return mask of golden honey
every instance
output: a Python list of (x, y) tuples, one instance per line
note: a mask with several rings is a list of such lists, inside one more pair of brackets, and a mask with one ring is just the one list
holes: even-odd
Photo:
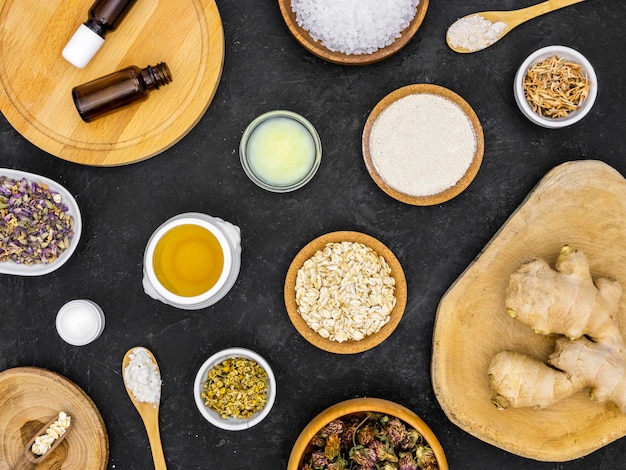
[(224, 268), (224, 254), (221, 246), (215, 235), (205, 228), (192, 224), (184, 224), (175, 227), (166, 232), (156, 245), (153, 257), (153, 265), (156, 276), (160, 283), (169, 291), (176, 295), (186, 297), (192, 297), (200, 295), (208, 291), (217, 283)]

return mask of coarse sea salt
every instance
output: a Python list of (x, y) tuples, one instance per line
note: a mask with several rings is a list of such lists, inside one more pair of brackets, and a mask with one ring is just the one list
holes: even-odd
[(477, 14), (459, 19), (448, 28), (448, 39), (451, 45), (471, 51), (477, 51), (486, 48), (498, 40), (502, 35), (506, 28), (507, 24), (501, 21), (496, 22), (492, 22)]
[(292, 0), (291, 4), (292, 10), (295, 14), (298, 25), (307, 31), (315, 41), (320, 41), (330, 51), (356, 55), (372, 53), (393, 43), (409, 25), (415, 15), (420, 0)]
[(446, 98), (434, 94), (422, 93), (408, 95), (396, 101), (383, 110), (372, 125), (369, 142), (372, 163), (383, 181), (396, 190), (410, 196), (423, 197), (438, 194), (453, 186), (465, 175), (473, 160), (477, 143), (475, 132), (471, 122), (466, 114), (457, 104)]
[(129, 356), (130, 361), (124, 371), (124, 379), (126, 384), (137, 401), (152, 404), (156, 406), (160, 402), (161, 386), (161, 378), (157, 368), (145, 348), (139, 347), (133, 349)]

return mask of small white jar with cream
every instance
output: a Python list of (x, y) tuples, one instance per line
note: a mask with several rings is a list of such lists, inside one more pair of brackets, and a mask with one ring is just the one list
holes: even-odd
[(76, 346), (82, 346), (90, 343), (98, 338), (104, 329), (105, 323), (105, 319), (103, 311), (95, 302), (85, 299), (78, 299), (66, 303), (59, 311), (56, 318), (56, 325), (57, 331), (61, 338), (69, 344)]
[(252, 121), (246, 129), (242, 137), (239, 150), (241, 163), (246, 174), (255, 183), (262, 188), (274, 192), (289, 192), (300, 188), (312, 179), (320, 165), (322, 152), (321, 141), (317, 132), (310, 122), (303, 117), (290, 111), (278, 110), (263, 114)]

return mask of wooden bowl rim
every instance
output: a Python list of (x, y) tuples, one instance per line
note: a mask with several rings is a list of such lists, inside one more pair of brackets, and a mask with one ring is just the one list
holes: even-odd
[[(406, 306), (407, 296), (407, 287), (405, 275), (400, 263), (391, 250), (381, 242), (375, 238), (360, 232), (348, 231), (337, 231), (325, 234), (311, 241), (302, 248), (293, 260), (288, 270), (284, 287), (284, 298), (287, 312), (293, 325), (304, 338), (312, 344), (325, 351), (341, 354), (352, 354), (362, 352), (373, 348), (388, 338), (398, 325), (403, 315)], [(391, 318), (378, 332), (358, 341), (349, 340), (341, 343), (325, 339), (308, 326), (297, 310), (295, 295), (295, 284), (297, 273), (305, 261), (328, 243), (343, 241), (356, 242), (362, 243), (372, 249), (386, 260), (391, 269), (391, 274), (396, 283), (395, 289), (396, 303), (391, 313)]]
[(278, 0), (281, 13), (288, 28), (297, 41), (312, 54), (328, 62), (341, 65), (347, 65), (351, 66), (372, 64), (383, 60), (393, 55), (406, 46), (416, 33), (424, 19), (428, 8), (429, 0), (420, 0), (416, 10), (416, 14), (409, 24), (401, 33), (400, 37), (396, 39), (393, 43), (370, 54), (347, 54), (339, 52), (335, 52), (328, 49), (319, 41), (315, 41), (306, 30), (297, 23), (295, 14), (291, 7), (291, 0)]
[[(453, 91), (441, 86), (432, 84), (411, 84), (395, 90), (383, 98), (372, 110), (365, 124), (362, 139), (362, 149), (365, 165), (372, 178), (381, 190), (393, 198), (404, 203), (419, 206), (426, 206), (440, 204), (454, 198), (466, 189), (476, 176), (481, 165), (484, 152), (484, 138), (482, 126), (476, 114), (472, 108), (463, 98)], [(385, 182), (376, 169), (371, 157), (369, 141), (373, 125), (383, 111), (398, 100), (412, 94), (433, 94), (447, 99), (458, 105), (466, 115), (472, 125), (476, 139), (476, 145), (472, 162), (463, 176), (455, 185), (437, 194), (426, 196), (414, 196), (399, 191)]]
[(340, 402), (324, 410), (309, 422), (301, 432), (292, 449), (286, 470), (299, 470), (303, 456), (311, 440), (322, 427), (335, 419), (352, 414), (366, 412), (376, 412), (391, 415), (398, 418), (416, 429), (424, 438), (432, 449), (438, 462), (439, 470), (448, 470), (447, 460), (441, 444), (431, 429), (419, 416), (409, 409), (392, 401), (378, 398), (355, 398)]

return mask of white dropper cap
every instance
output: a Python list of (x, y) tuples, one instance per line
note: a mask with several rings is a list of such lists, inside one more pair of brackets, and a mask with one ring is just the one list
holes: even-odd
[(78, 68), (82, 69), (86, 66), (102, 45), (105, 39), (99, 35), (82, 23), (65, 47), (62, 52), (64, 58)]

